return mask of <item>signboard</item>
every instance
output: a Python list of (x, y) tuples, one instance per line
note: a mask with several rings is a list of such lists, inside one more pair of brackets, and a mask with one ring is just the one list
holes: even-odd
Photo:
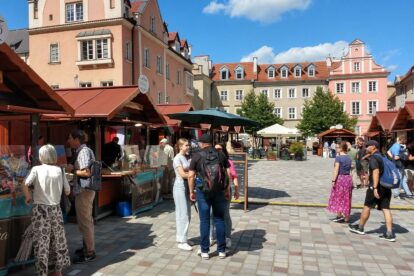
[(140, 172), (135, 176), (132, 187), (131, 185), (132, 199), (132, 204), (131, 208), (133, 215), (143, 211), (147, 210), (151, 208), (160, 202), (161, 182), (163, 175), (164, 170), (161, 168), (159, 169), (154, 169), (142, 172)]
[(236, 173), (238, 178), (239, 188), (239, 195), (244, 198), (244, 210), (247, 211), (248, 203), (248, 165), (247, 154), (245, 153), (231, 153), (233, 154), (229, 154), (230, 158), (232, 161), (235, 167)]
[(141, 93), (145, 94), (148, 93), (149, 89), (149, 82), (148, 78), (144, 75), (140, 75), (138, 79), (138, 87)]
[(4, 43), (6, 41), (8, 34), (8, 28), (6, 23), (2, 16), (0, 16), (0, 44)]

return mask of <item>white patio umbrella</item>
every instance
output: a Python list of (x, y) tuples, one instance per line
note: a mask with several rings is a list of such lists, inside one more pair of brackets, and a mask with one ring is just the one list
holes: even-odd
[(288, 137), (296, 137), (301, 136), (301, 134), (298, 129), (294, 128), (288, 128), (283, 126), (279, 124), (275, 124), (273, 125), (268, 127), (260, 130), (256, 133), (259, 135), (266, 138)]

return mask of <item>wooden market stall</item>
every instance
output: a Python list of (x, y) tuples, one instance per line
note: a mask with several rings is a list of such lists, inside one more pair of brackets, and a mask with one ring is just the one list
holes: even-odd
[(414, 101), (407, 101), (404, 106), (399, 109), (397, 114), (392, 124), (391, 128), (391, 132), (395, 134), (397, 138), (399, 135), (403, 135), (407, 137), (407, 142), (411, 142), (414, 141)]
[(21, 237), (30, 222), (31, 214), (31, 206), (26, 206), (21, 188), (25, 177), (29, 171), (30, 165), (26, 157), (27, 149), (31, 143), (33, 149), (32, 154), (36, 153), (36, 146), (39, 129), (39, 113), (70, 113), (74, 110), (58, 95), (11, 49), (5, 44), (0, 44), (0, 275), (5, 275), (10, 267), (23, 264), (15, 260), (21, 241)]
[(94, 218), (99, 219), (114, 212), (118, 203), (130, 204), (131, 211), (135, 213), (155, 204), (160, 200), (160, 183), (164, 174), (164, 169), (160, 160), (155, 160), (161, 151), (157, 151), (158, 138), (151, 142), (151, 125), (165, 124), (165, 121), (148, 95), (140, 93), (136, 86), (124, 86), (122, 87), (103, 87), (80, 89), (68, 89), (55, 91), (75, 110), (73, 116), (67, 116), (59, 114), (48, 114), (42, 115), (42, 126), (48, 129), (62, 129), (62, 131), (55, 131), (47, 133), (47, 139), (53, 143), (60, 144), (65, 143), (69, 131), (75, 126), (86, 131), (89, 138), (88, 145), (94, 150), (97, 159), (101, 160), (103, 144), (111, 141), (112, 136), (118, 136), (122, 132), (124, 156), (122, 168), (116, 170), (109, 168), (103, 171), (102, 189), (95, 198)]
[(394, 133), (391, 132), (392, 125), (394, 121), (397, 116), (398, 111), (377, 111), (375, 115), (372, 118), (369, 126), (367, 132), (362, 135), (369, 139), (373, 139), (378, 140), (382, 152), (385, 152), (390, 146), (391, 141), (394, 137)]
[(326, 141), (330, 144), (334, 141), (337, 143), (344, 141), (354, 142), (357, 135), (353, 132), (349, 130), (342, 128), (331, 128), (319, 134), (318, 133), (319, 142), (319, 146), (318, 155), (322, 157), (323, 150), (323, 146)]

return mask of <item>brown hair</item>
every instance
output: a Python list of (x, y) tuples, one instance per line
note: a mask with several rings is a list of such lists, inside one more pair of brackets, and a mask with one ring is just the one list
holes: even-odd
[(348, 146), (346, 141), (342, 141), (339, 146), (342, 152), (347, 153), (348, 151)]

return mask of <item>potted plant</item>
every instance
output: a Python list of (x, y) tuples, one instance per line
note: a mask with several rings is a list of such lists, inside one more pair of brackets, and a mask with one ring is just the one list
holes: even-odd
[(267, 160), (276, 160), (277, 154), (276, 156), (276, 152), (272, 151), (268, 151), (266, 154)]
[(300, 161), (302, 161), (303, 160), (304, 152), (303, 153), (304, 148), (303, 144), (299, 142), (295, 142), (291, 144), (289, 148), (289, 152), (294, 154), (295, 158), (295, 160)]

